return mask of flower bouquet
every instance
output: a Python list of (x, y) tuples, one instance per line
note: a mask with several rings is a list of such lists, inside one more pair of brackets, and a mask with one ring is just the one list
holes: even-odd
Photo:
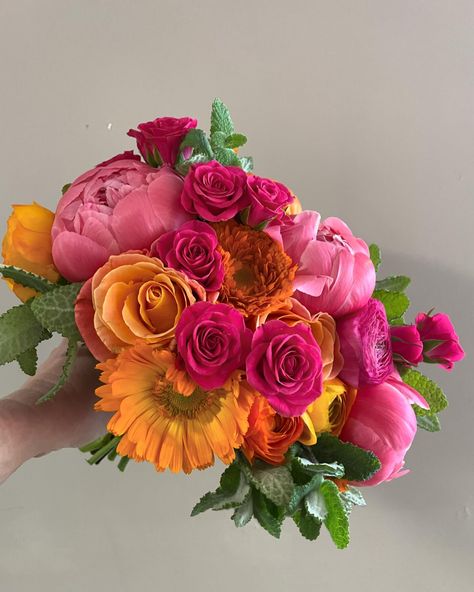
[(87, 347), (101, 374), (95, 410), (112, 413), (104, 436), (82, 447), (90, 464), (116, 459), (122, 472), (130, 460), (151, 462), (158, 471), (187, 472), (212, 466), (217, 458), (227, 465), (216, 491), (205, 494), (192, 511), (193, 516), (207, 510), (231, 509), (235, 526), (242, 527), (254, 517), (272, 536), (279, 537), (284, 518), (292, 518), (304, 538), (315, 540), (324, 524), (339, 549), (349, 543), (348, 518), (353, 505), (365, 505), (360, 489), (405, 475), (404, 458), (419, 427), (433, 432), (440, 429), (438, 414), (448, 403), (438, 385), (416, 369), (422, 362), (439, 364), (448, 370), (464, 355), (449, 318), (445, 314), (419, 313), (410, 325), (404, 316), (410, 304), (405, 292), (410, 280), (404, 275), (375, 280), (381, 260), (379, 248), (356, 237), (342, 220), (303, 210), (297, 197), (282, 183), (254, 175), (252, 158), (240, 154), (247, 137), (235, 131), (229, 111), (220, 100), (213, 101), (209, 138), (193, 118), (159, 118), (127, 133), (136, 140), (140, 156), (129, 150), (97, 165), (66, 186), (54, 213), (35, 203), (15, 206), (4, 237), (2, 275), (23, 303), (0, 316), (0, 364), (16, 361), (27, 375), (36, 372), (38, 344), (58, 332), (68, 341), (65, 364), (57, 383), (37, 401), (45, 405), (66, 385), (79, 348)]

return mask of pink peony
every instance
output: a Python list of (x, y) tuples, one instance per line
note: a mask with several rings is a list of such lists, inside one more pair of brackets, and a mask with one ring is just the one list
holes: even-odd
[(395, 360), (407, 365), (411, 365), (415, 366), (423, 361), (423, 344), (421, 340), (419, 332), (415, 325), (409, 325), (405, 326), (391, 326), (391, 336), (393, 356)]
[(168, 117), (162, 117), (146, 123), (142, 123), (138, 125), (138, 130), (129, 130), (128, 135), (137, 139), (137, 146), (144, 159), (152, 166), (158, 166), (162, 163), (172, 166), (175, 164), (179, 151), (180, 145), (190, 129), (196, 128), (197, 120), (187, 117), (180, 118)]
[(403, 383), (395, 373), (382, 384), (362, 387), (359, 391), (340, 436), (341, 440), (352, 443), (362, 448), (373, 452), (381, 462), (381, 468), (368, 480), (357, 485), (371, 486), (403, 476), (409, 471), (403, 469), (405, 456), (413, 441), (417, 428), (416, 417), (412, 407), (413, 402), (426, 409), (428, 405), (421, 395)]
[(165, 232), (172, 230), (191, 217), (180, 206), (180, 196), (183, 184), (182, 179), (166, 166), (157, 170), (131, 158), (118, 160), (111, 159), (106, 165), (96, 167), (82, 175), (72, 183), (59, 202), (52, 230), (52, 252), (55, 265), (65, 278), (74, 282), (86, 280), (113, 255), (132, 249), (148, 249), (154, 240)]
[(438, 313), (432, 316), (424, 313), (419, 313), (416, 318), (416, 325), (423, 343), (423, 347), (424, 361), (431, 363), (438, 363), (447, 370), (452, 370), (455, 362), (461, 361), (464, 357), (464, 352), (460, 344), (459, 340), (449, 316), (443, 313)]
[(217, 250), (218, 244), (217, 236), (213, 228), (206, 223), (195, 220), (184, 223), (179, 229), (166, 233), (154, 242), (151, 249), (152, 256), (157, 256), (168, 266), (182, 272), (190, 278), (197, 281), (209, 292), (215, 292), (219, 290), (224, 278), (224, 268), (221, 253)]
[(252, 337), (252, 331), (246, 328), (243, 316), (229, 305), (223, 304), (212, 304), (208, 302), (198, 302), (184, 310), (176, 329), (176, 338), (179, 357), (177, 362), (182, 364), (191, 378), (201, 387), (208, 390), (215, 389), (223, 386), (235, 370), (244, 368)]
[(252, 342), (252, 348), (246, 364), (247, 379), (251, 386), (265, 396), (272, 407), (282, 416), (300, 416), (306, 409), (322, 392), (322, 358), (320, 348), (307, 325), (301, 324), (290, 326), (280, 320), (273, 320), (267, 322), (259, 327), (254, 334)]
[(247, 206), (249, 200), (245, 189), (247, 176), (242, 169), (232, 166), (225, 166), (216, 161), (211, 161), (205, 164), (193, 165), (185, 178), (182, 196), (182, 205), (187, 212), (199, 216), (208, 221), (224, 221), (232, 218)]
[(296, 291), (294, 295), (311, 313), (326, 312), (337, 318), (353, 312), (365, 306), (372, 294), (375, 286), (375, 269), (370, 259), (368, 247), (362, 239), (355, 237), (343, 221), (337, 218), (328, 218), (321, 225), (319, 213), (305, 211), (294, 217), (290, 223), (282, 226), (273, 225), (266, 230), (272, 237), (282, 243), (284, 249), (298, 266), (294, 284)]
[(247, 223), (251, 226), (255, 226), (272, 220), (277, 221), (281, 220), (285, 215), (285, 208), (294, 201), (294, 198), (288, 189), (281, 183), (253, 175), (247, 176), (247, 190), (250, 200), (249, 213)]
[(371, 298), (366, 305), (357, 311), (338, 320), (337, 325), (337, 332), (339, 336), (341, 352), (344, 360), (344, 366), (339, 376), (345, 382), (354, 387), (371, 384), (380, 384), (387, 378), (393, 368), (390, 330), (383, 303)]

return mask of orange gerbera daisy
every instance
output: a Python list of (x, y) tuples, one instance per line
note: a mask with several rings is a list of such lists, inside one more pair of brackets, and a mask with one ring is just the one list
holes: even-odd
[(228, 465), (236, 458), (234, 449), (240, 447), (247, 429), (251, 399), (248, 392), (239, 390), (239, 377), (233, 377), (225, 387), (211, 391), (204, 391), (196, 386), (190, 394), (184, 395), (177, 389), (184, 383), (176, 378), (174, 354), (166, 350), (158, 350), (147, 344), (138, 344), (115, 357), (97, 366), (102, 371), (101, 380), (104, 384), (95, 391), (100, 400), (94, 408), (104, 411), (116, 411), (107, 426), (109, 431), (122, 438), (117, 448), (119, 454), (140, 461), (146, 460), (154, 464), (158, 472), (168, 468), (174, 472), (184, 471), (188, 473), (195, 469), (203, 469), (213, 465), (215, 455)]
[(217, 234), (225, 268), (225, 278), (220, 291), (219, 300), (232, 305), (244, 315), (248, 317), (266, 314), (283, 306), (292, 294), (296, 267), (280, 245), (264, 232), (255, 230), (231, 220), (231, 221), (215, 223), (213, 226)]

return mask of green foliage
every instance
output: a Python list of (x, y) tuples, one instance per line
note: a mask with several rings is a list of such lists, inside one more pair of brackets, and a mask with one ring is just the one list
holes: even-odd
[(36, 373), (37, 369), (38, 356), (37, 352), (36, 347), (32, 347), (34, 348), (29, 349), (17, 356), (16, 360), (20, 366), (21, 370), (26, 374), (33, 377)]
[(232, 133), (224, 139), (224, 144), (226, 148), (235, 149), (240, 147), (247, 143), (247, 138), (245, 135), (237, 133)]
[(0, 316), (0, 365), (12, 362), (20, 356), (23, 364), (25, 356), (21, 356), (26, 352), (34, 348), (42, 341), (50, 336), (36, 319), (32, 311), (29, 302), (12, 308)]
[(318, 488), (320, 489), (315, 489), (309, 492), (306, 496), (304, 502), (305, 507), (308, 513), (322, 522), (326, 519), (328, 512), (326, 505), (325, 499), (322, 492), (322, 487)]
[(234, 134), (234, 125), (228, 108), (218, 97), (213, 101), (211, 113), (211, 125), (210, 129), (211, 139), (215, 136), (216, 133), (222, 133), (226, 138)]
[(249, 173), (253, 171), (254, 166), (254, 162), (252, 157), (250, 156), (245, 156), (243, 157), (239, 157), (240, 163), (241, 168), (246, 172)]
[(253, 489), (252, 495), (253, 499), (253, 508), (255, 517), (261, 526), (270, 534), (276, 538), (280, 538), (282, 524), (284, 517), (284, 511), (276, 505), (257, 489)]
[(370, 258), (374, 266), (376, 272), (379, 268), (381, 263), (381, 252), (379, 247), (374, 243), (369, 246), (369, 248)]
[(187, 147), (193, 147), (193, 156), (199, 155), (203, 155), (207, 160), (212, 160), (213, 156), (214, 157), (212, 149), (204, 131), (200, 129), (190, 129), (180, 145), (180, 152)]
[(448, 401), (443, 391), (435, 382), (416, 370), (412, 369), (408, 369), (402, 373), (402, 380), (421, 394), (430, 406), (429, 410), (422, 409), (418, 406), (415, 406), (415, 410), (418, 417), (425, 416), (431, 416), (444, 410), (448, 406)]
[(0, 265), (0, 273), (6, 278), (10, 279), (20, 285), (34, 290), (41, 293), (47, 292), (55, 288), (57, 285), (42, 277), (13, 266)]
[(287, 506), (291, 499), (294, 491), (294, 484), (289, 469), (283, 466), (268, 468), (254, 468), (251, 472), (251, 483), (270, 500), (278, 506)]
[(349, 526), (348, 517), (345, 511), (343, 503), (341, 499), (337, 485), (331, 481), (326, 480), (321, 485), (320, 490), (324, 500), (327, 513), (324, 523), (331, 536), (331, 537), (337, 548), (342, 549), (346, 547), (349, 543)]
[(239, 158), (237, 154), (231, 149), (225, 148), (218, 148), (215, 152), (215, 159), (223, 165), (226, 166), (233, 166), (240, 167), (241, 163)]
[(308, 540), (313, 541), (317, 539), (320, 533), (322, 522), (318, 519), (309, 513), (305, 507), (302, 507), (293, 514), (293, 519), (299, 530), (302, 536)]
[(352, 504), (359, 506), (365, 506), (366, 504), (365, 499), (364, 499), (360, 490), (352, 486), (348, 486), (345, 492), (340, 494), (341, 498), (343, 498)]
[(207, 510), (220, 510), (240, 507), (247, 499), (250, 493), (250, 487), (244, 474), (241, 469), (236, 461), (228, 467), (222, 476), (220, 485), (216, 491), (206, 493), (194, 507), (190, 516), (195, 516)]
[(55, 385), (48, 390), (43, 396), (38, 399), (37, 404), (43, 403), (52, 399), (61, 389), (67, 382), (71, 374), (77, 354), (78, 348), (77, 342), (73, 341), (69, 341), (62, 370), (60, 375)]
[(393, 292), (381, 289), (381, 290), (376, 289), (373, 294), (373, 298), (374, 298), (382, 302), (385, 308), (388, 320), (392, 324), (399, 324), (399, 320), (403, 320), (404, 315), (410, 304), (408, 297), (404, 293), (398, 292)]
[(251, 492), (249, 493), (244, 501), (241, 505), (237, 507), (231, 517), (237, 527), (243, 527), (252, 519), (253, 515), (253, 500)]
[(61, 192), (63, 196), (65, 194), (68, 189), (69, 189), (72, 184), (73, 183), (66, 183), (62, 188)]
[(440, 421), (437, 415), (433, 413), (424, 414), (420, 414), (420, 411), (424, 411), (419, 406), (414, 406), (414, 410), (416, 415), (417, 421), (417, 426), (420, 428), (430, 432), (438, 432), (441, 428)]
[(352, 444), (343, 442), (335, 436), (326, 433), (320, 435), (316, 444), (311, 449), (317, 460), (324, 463), (334, 461), (344, 466), (344, 478), (353, 481), (364, 481), (370, 478), (376, 471), (380, 469), (380, 462), (372, 452), (364, 450)]
[(82, 286), (80, 283), (76, 283), (58, 287), (35, 298), (31, 304), (31, 309), (38, 322), (50, 332), (56, 332), (62, 335), (66, 338), (72, 341), (80, 341), (81, 337), (78, 330), (75, 322), (74, 307), (77, 296)]
[[(86, 461), (91, 465), (97, 465), (106, 458), (113, 462), (118, 455), (117, 448), (122, 436), (115, 436), (110, 433), (106, 433), (106, 434), (87, 444), (81, 447), (79, 450), (84, 453), (90, 453), (91, 457)], [(124, 471), (130, 460), (126, 455), (120, 458), (117, 467), (122, 473)]]
[(391, 276), (381, 280), (376, 281), (376, 290), (384, 290), (390, 292), (404, 292), (409, 285), (411, 281), (409, 277), (405, 276)]
[(330, 463), (322, 462), (314, 463), (305, 458), (298, 457), (293, 460), (294, 471), (297, 465), (301, 470), (309, 475), (318, 474), (330, 477), (339, 478), (344, 476), (344, 468), (341, 464), (335, 463)]

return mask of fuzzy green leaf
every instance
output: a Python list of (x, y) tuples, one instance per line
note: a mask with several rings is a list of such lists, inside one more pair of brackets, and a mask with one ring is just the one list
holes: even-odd
[(381, 280), (376, 281), (376, 290), (383, 290), (391, 292), (404, 292), (409, 285), (411, 281), (409, 277), (405, 276), (391, 276)]
[(234, 133), (234, 125), (228, 108), (218, 97), (213, 101), (211, 115), (211, 123), (210, 132), (212, 137), (218, 132), (222, 132), (226, 138)]
[(249, 173), (253, 171), (254, 167), (254, 162), (252, 157), (250, 156), (246, 156), (244, 157), (239, 157), (240, 165), (240, 166), (245, 172)]
[(418, 416), (431, 415), (438, 413), (446, 408), (448, 404), (448, 400), (440, 387), (433, 381), (416, 370), (409, 369), (402, 374), (403, 381), (421, 394), (426, 400), (430, 407), (428, 411), (415, 405), (416, 413)]
[(322, 462), (329, 462), (334, 461), (344, 466), (344, 478), (353, 481), (364, 481), (370, 478), (376, 471), (380, 469), (380, 462), (372, 452), (367, 451), (352, 444), (343, 442), (336, 437), (328, 433), (324, 433), (319, 436), (316, 444), (311, 447), (313, 453), (318, 460)]
[(432, 414), (420, 415), (419, 412), (422, 408), (415, 406), (414, 409), (417, 419), (417, 426), (420, 428), (430, 432), (436, 432), (440, 431), (441, 427), (439, 418), (436, 414)]
[(234, 522), (237, 527), (243, 527), (252, 519), (253, 515), (253, 501), (251, 492), (249, 492), (246, 498), (242, 504), (236, 508), (231, 518)]
[(288, 514), (291, 515), (295, 512), (298, 507), (300, 503), (308, 493), (314, 490), (319, 488), (323, 480), (323, 476), (319, 474), (315, 474), (309, 481), (304, 484), (296, 485), (294, 489), (293, 494), (289, 502), (288, 507)]
[(268, 499), (258, 490), (254, 489), (252, 494), (254, 515), (261, 526), (270, 534), (276, 538), (280, 537), (282, 524), (284, 515), (273, 502)]
[(70, 187), (71, 187), (72, 183), (67, 183), (62, 187), (61, 192), (63, 196)]
[(35, 347), (34, 348), (29, 349), (22, 353), (17, 357), (17, 361), (20, 366), (21, 370), (26, 374), (33, 377), (36, 373), (37, 369), (38, 356), (37, 351)]
[(298, 457), (294, 459), (293, 463), (297, 463), (302, 469), (304, 471), (309, 474), (320, 474), (326, 476), (338, 478), (344, 476), (344, 467), (336, 462), (332, 463), (314, 463), (304, 458)]
[(410, 304), (409, 298), (404, 293), (396, 292), (391, 292), (387, 290), (375, 290), (372, 297), (382, 302), (385, 308), (389, 322), (397, 321), (403, 317)]
[(212, 159), (214, 155), (210, 144), (204, 131), (200, 129), (190, 129), (180, 145), (180, 152), (187, 147), (193, 147), (193, 156), (200, 154), (204, 155), (208, 160)]
[(325, 499), (320, 489), (318, 490), (313, 490), (307, 494), (304, 500), (304, 504), (306, 509), (309, 514), (321, 521), (325, 520), (327, 516), (327, 510), (326, 506)]
[(213, 150), (215, 151), (221, 148), (225, 148), (226, 139), (226, 135), (224, 132), (218, 131), (211, 135), (210, 140), (210, 144)]
[(318, 519), (313, 516), (312, 516), (305, 507), (301, 508), (293, 514), (293, 519), (299, 530), (302, 536), (308, 540), (313, 541), (317, 539), (320, 533), (322, 522)]
[(52, 399), (67, 382), (71, 374), (78, 351), (78, 345), (76, 341), (69, 341), (66, 352), (65, 359), (61, 373), (55, 385), (50, 388), (48, 392), (38, 399), (37, 404), (43, 403)]
[(176, 165), (176, 169), (180, 174), (184, 176), (188, 173), (191, 166), (204, 163), (209, 162), (210, 158), (203, 154), (195, 154), (188, 159)]
[(237, 461), (235, 461), (230, 465), (228, 466), (222, 474), (220, 480), (220, 489), (226, 494), (230, 495), (234, 494), (237, 490), (239, 486), (241, 479), (241, 469)]
[(209, 492), (203, 496), (199, 502), (194, 507), (190, 516), (194, 516), (210, 509), (217, 510), (236, 508), (243, 504), (250, 492), (250, 487), (244, 475), (241, 471), (236, 462), (226, 469), (221, 478), (221, 486), (214, 492)]
[(215, 152), (215, 159), (223, 165), (226, 166), (234, 166), (241, 167), (241, 162), (239, 158), (232, 149), (224, 148), (218, 148)]
[(76, 283), (58, 287), (54, 290), (41, 295), (35, 298), (31, 304), (31, 309), (38, 322), (50, 332), (57, 332), (72, 341), (78, 341), (82, 339), (80, 335), (75, 322), (74, 307), (77, 296), (82, 286), (80, 283)]
[(274, 503), (279, 506), (286, 506), (289, 502), (293, 494), (294, 488), (294, 484), (289, 469), (284, 466), (275, 467), (271, 466), (267, 466), (264, 468), (253, 468), (251, 472), (252, 476), (251, 480), (252, 484)]
[(341, 493), (341, 498), (345, 499), (351, 503), (358, 506), (365, 506), (366, 504), (365, 500), (360, 490), (352, 486), (348, 486), (345, 492)]
[(320, 490), (324, 498), (327, 514), (324, 523), (330, 534), (333, 541), (338, 549), (344, 549), (349, 543), (349, 526), (348, 517), (346, 513), (336, 484), (331, 481), (324, 481), (321, 486)]
[(5, 278), (13, 280), (16, 283), (41, 293), (47, 292), (57, 287), (57, 285), (42, 277), (13, 266), (0, 265), (0, 272)]
[(12, 308), (0, 316), (0, 366), (13, 361), (28, 350), (34, 348), (43, 340), (50, 336), (39, 323), (33, 314), (29, 302)]
[(375, 268), (375, 271), (378, 271), (379, 268), (382, 260), (381, 257), (381, 252), (379, 246), (374, 243), (369, 246), (369, 248), (370, 258)]
[(225, 147), (233, 149), (238, 148), (242, 146), (247, 143), (247, 138), (245, 135), (238, 133), (234, 133), (226, 137), (225, 140)]

